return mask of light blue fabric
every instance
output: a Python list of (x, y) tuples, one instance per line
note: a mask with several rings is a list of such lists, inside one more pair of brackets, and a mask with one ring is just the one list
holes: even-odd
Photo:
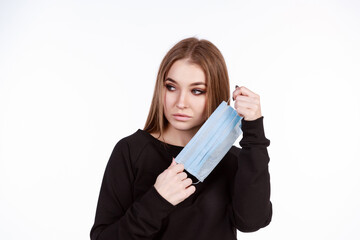
[(222, 159), (242, 132), (241, 129), (241, 119), (243, 118), (238, 115), (235, 109), (228, 105), (223, 101), (216, 109), (195, 135), (178, 155), (175, 159), (176, 162), (184, 164), (184, 168), (191, 174), (196, 177), (199, 181), (203, 182), (205, 179)]

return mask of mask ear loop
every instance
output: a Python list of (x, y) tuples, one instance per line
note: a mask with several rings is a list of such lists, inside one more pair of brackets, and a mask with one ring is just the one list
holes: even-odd
[(192, 183), (192, 185), (198, 185), (196, 184), (200, 183), (200, 181), (199, 179), (196, 183)]
[(228, 105), (230, 105), (230, 100), (233, 98), (231, 97), (230, 97), (227, 102)]

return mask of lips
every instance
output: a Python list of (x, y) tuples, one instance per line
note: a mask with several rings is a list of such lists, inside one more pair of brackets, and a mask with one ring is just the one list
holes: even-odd
[(173, 114), (173, 116), (176, 120), (181, 121), (186, 121), (190, 119), (191, 117), (187, 115), (183, 114)]

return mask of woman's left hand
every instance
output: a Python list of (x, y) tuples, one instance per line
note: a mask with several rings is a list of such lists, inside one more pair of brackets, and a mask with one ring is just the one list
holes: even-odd
[(239, 115), (243, 117), (247, 121), (252, 121), (262, 117), (261, 111), (260, 100), (260, 96), (257, 94), (251, 91), (245, 87), (239, 87), (237, 86), (235, 91), (233, 93), (233, 98), (235, 102), (234, 107)]

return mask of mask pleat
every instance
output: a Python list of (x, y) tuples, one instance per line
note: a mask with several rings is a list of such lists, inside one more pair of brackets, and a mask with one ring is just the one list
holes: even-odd
[(237, 114), (236, 110), (229, 106), (223, 101), (184, 148), (175, 159), (176, 162), (183, 163), (186, 170), (202, 182), (206, 178), (221, 160), (229, 150), (234, 142), (241, 135), (241, 117)]
[(223, 113), (226, 109), (225, 107), (226, 103), (222, 102), (218, 107), (203, 125), (195, 135), (189, 142), (176, 158), (176, 162), (184, 164), (185, 168), (192, 162), (192, 158), (197, 155), (197, 151), (198, 151), (202, 150), (199, 148), (203, 145), (207, 144), (206, 139), (210, 139), (205, 137), (214, 133), (212, 132), (217, 130), (215, 129), (217, 128), (213, 128), (214, 122), (219, 122), (219, 120), (223, 114)]
[(200, 155), (199, 154), (200, 159), (199, 160), (195, 162), (197, 168), (201, 167), (208, 154), (209, 151), (215, 146), (219, 143), (219, 139), (223, 137), (221, 136), (227, 135), (227, 131), (231, 131), (232, 130), (228, 128), (231, 126), (231, 123), (235, 117), (234, 113), (231, 108), (227, 108), (225, 113), (222, 116), (221, 122), (221, 126), (218, 128), (216, 132), (208, 142), (205, 148), (203, 148)]
[(236, 115), (226, 129), (223, 134), (221, 134), (217, 140), (219, 144), (217, 144), (211, 148), (209, 150), (206, 154), (203, 159), (202, 164), (198, 172), (198, 179), (202, 181), (206, 178), (224, 156), (228, 152), (232, 145), (240, 135), (242, 131), (240, 127), (241, 118), (237, 115)]

